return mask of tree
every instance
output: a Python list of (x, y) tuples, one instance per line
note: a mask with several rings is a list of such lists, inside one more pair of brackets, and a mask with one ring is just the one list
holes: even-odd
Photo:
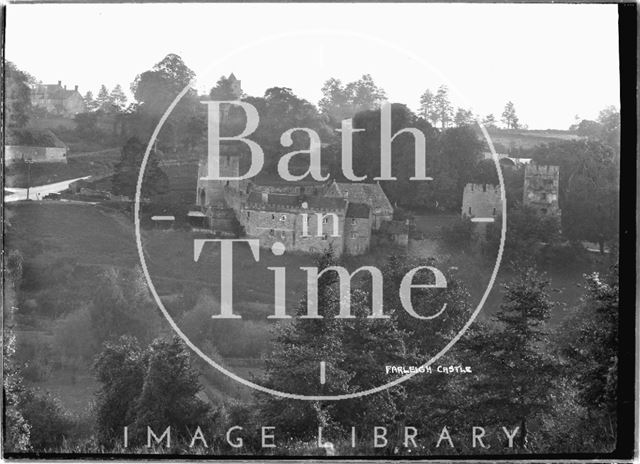
[(434, 181), (430, 182), (432, 185), (434, 198), (439, 204), (448, 209), (459, 209), (461, 205), (461, 197), (460, 192), (464, 191), (464, 187), (473, 177), (476, 165), (483, 157), (483, 144), (474, 130), (468, 126), (449, 128), (441, 133), (438, 139), (438, 147), (435, 158), (433, 172)]
[(434, 126), (435, 126), (438, 120), (437, 114), (435, 111), (435, 97), (431, 90), (427, 89), (420, 97), (420, 114), (423, 118), (427, 120)]
[(562, 226), (563, 234), (573, 240), (585, 240), (598, 243), (601, 251), (604, 252), (605, 244), (617, 237), (618, 229), (619, 199), (619, 156), (611, 147), (597, 140), (588, 139), (554, 143), (537, 147), (530, 155), (538, 164), (556, 165), (560, 166), (559, 201), (562, 212)]
[(106, 342), (102, 351), (96, 358), (93, 368), (96, 378), (101, 385), (96, 395), (96, 421), (99, 442), (106, 444), (112, 444), (116, 438), (121, 436), (123, 427), (131, 424), (135, 421), (137, 400), (141, 394), (146, 370), (148, 363), (148, 353), (140, 345), (135, 337), (125, 336), (110, 342)]
[(469, 384), (470, 394), (474, 399), (468, 418), (470, 423), (478, 419), (478, 411), (485, 424), (512, 424), (520, 426), (515, 442), (518, 448), (527, 449), (529, 440), (528, 426), (533, 419), (553, 408), (554, 380), (560, 372), (558, 362), (549, 350), (549, 337), (546, 324), (554, 304), (550, 299), (547, 280), (530, 268), (522, 271), (517, 278), (504, 286), (503, 302), (494, 319), (499, 325), (474, 332), (461, 346), (476, 364), (476, 378)]
[[(367, 319), (371, 312), (371, 294), (361, 289), (355, 289), (352, 294), (350, 309), (355, 319), (342, 321), (340, 341), (345, 356), (340, 367), (344, 371), (354, 374), (348, 381), (352, 391), (362, 391), (378, 387), (390, 381), (387, 374), (380, 366), (397, 365), (407, 361), (404, 334), (398, 328), (392, 319)], [(406, 398), (404, 386), (390, 388), (377, 394), (338, 403), (332, 413), (332, 418), (345, 429), (349, 429), (354, 426), (369, 430), (376, 426), (392, 426), (396, 424), (401, 413), (401, 405)]]
[[(311, 395), (330, 395), (351, 393), (376, 387), (388, 382), (385, 371), (376, 368), (382, 364), (395, 365), (406, 359), (403, 336), (391, 319), (373, 320), (366, 317), (371, 314), (371, 295), (362, 289), (353, 289), (350, 302), (350, 309), (354, 319), (337, 319), (340, 303), (336, 272), (330, 271), (320, 277), (318, 287), (319, 314), (325, 319), (294, 319), (291, 324), (283, 325), (278, 328), (274, 352), (266, 361), (267, 385), (280, 390)], [(404, 397), (404, 388), (394, 388), (366, 398), (335, 402), (302, 402), (260, 395), (260, 417), (275, 425), (288, 435), (305, 440), (315, 437), (319, 426), (323, 427), (325, 437), (340, 435), (345, 436), (352, 426), (392, 425), (397, 419), (398, 405)], [(323, 269), (338, 264), (330, 251), (318, 257), (318, 268)], [(325, 362), (327, 383), (322, 385), (319, 381), (319, 362)], [(306, 300), (302, 299), (298, 311), (298, 316), (306, 311)]]
[(200, 425), (204, 424), (210, 411), (210, 407), (196, 396), (203, 388), (198, 381), (198, 374), (191, 366), (191, 358), (189, 352), (179, 337), (175, 336), (171, 340), (155, 339), (148, 349), (148, 361), (140, 395), (136, 402), (135, 408), (136, 412), (134, 428), (139, 431), (138, 435), (146, 436), (147, 425), (156, 430), (163, 430), (168, 426), (187, 437)]
[(91, 91), (87, 91), (87, 92), (84, 97), (84, 101), (88, 112), (90, 112), (94, 111), (99, 108), (99, 106), (95, 99), (94, 100), (93, 94)]
[(331, 78), (324, 83), (321, 91), (323, 96), (318, 105), (321, 112), (326, 115), (336, 124), (340, 121), (353, 117), (353, 106), (351, 97), (340, 80), (335, 78)]
[(502, 121), (505, 125), (507, 129), (516, 129), (519, 127), (518, 120), (513, 102), (509, 101), (505, 106), (504, 110), (502, 114)]
[(493, 114), (489, 114), (482, 120), (482, 124), (488, 128), (496, 128), (496, 122), (495, 117)]
[[(138, 104), (137, 109), (137, 115), (142, 121), (141, 126), (145, 128), (139, 135), (146, 139), (158, 123), (160, 119), (174, 99), (185, 87), (189, 86), (195, 76), (194, 72), (183, 62), (182, 58), (174, 54), (169, 54), (151, 69), (136, 76), (134, 81), (131, 85), (131, 90)], [(204, 111), (204, 107), (198, 102), (195, 90), (190, 88), (174, 108), (166, 122), (158, 138), (158, 146), (162, 149), (176, 151), (180, 143), (186, 142), (182, 136), (189, 121), (200, 112)]]
[(142, 440), (146, 437), (147, 425), (156, 431), (163, 430), (169, 425), (176, 432), (189, 436), (187, 428), (206, 424), (210, 407), (195, 396), (202, 389), (197, 380), (198, 374), (192, 369), (189, 353), (177, 336), (169, 340), (156, 339), (146, 348), (141, 346), (135, 337), (126, 336), (106, 343), (103, 350), (96, 359), (93, 370), (101, 386), (96, 395), (96, 418), (99, 442), (110, 445), (122, 436), (123, 427), (130, 427), (130, 441), (135, 445), (136, 438)]
[[(251, 137), (265, 150), (265, 157), (264, 172), (276, 173), (279, 156), (283, 153), (280, 141), (281, 136), (285, 131), (297, 127), (302, 127), (312, 129), (319, 134), (321, 141), (336, 139), (335, 135), (329, 126), (323, 121), (314, 105), (294, 94), (290, 88), (282, 87), (272, 87), (265, 91), (264, 97), (260, 98), (251, 97), (244, 100), (255, 106), (260, 117), (260, 125)], [(295, 150), (308, 149), (310, 141), (307, 134), (298, 131), (292, 135), (293, 143), (289, 150)], [(234, 110), (232, 107), (229, 118), (244, 125), (242, 117), (234, 117)], [(237, 149), (237, 143), (235, 147), (230, 147), (227, 149)], [(302, 167), (309, 167), (305, 162)], [(223, 150), (227, 148), (223, 144)]]
[(357, 113), (361, 111), (375, 109), (379, 107), (381, 101), (386, 100), (386, 94), (384, 90), (376, 85), (371, 75), (365, 73), (359, 80), (347, 84), (345, 88), (347, 93), (350, 97), (354, 113)]
[(4, 428), (4, 444), (7, 450), (14, 451), (25, 451), (29, 449), (31, 429), (21, 410), (21, 403), (26, 391), (21, 373), (16, 360), (16, 337), (12, 321), (15, 313), (15, 307), (10, 307), (7, 312), (8, 316), (3, 332), (3, 353), (4, 365), (3, 382)]
[(449, 124), (453, 116), (453, 108), (449, 99), (449, 91), (447, 85), (443, 85), (439, 87), (434, 99), (434, 110), (433, 118), (441, 123), (441, 129), (445, 129)]
[(233, 100), (237, 99), (232, 85), (232, 81), (228, 78), (222, 75), (218, 81), (217, 80), (216, 86), (211, 89), (209, 95), (212, 100), (226, 101)]
[[(553, 244), (557, 243), (560, 231), (558, 222), (555, 218), (538, 214), (536, 210), (530, 207), (521, 205), (513, 205), (508, 208), (507, 221), (507, 230), (502, 261), (504, 265), (513, 269), (522, 268), (523, 264), (533, 265), (538, 255), (542, 243)], [(501, 234), (501, 218), (488, 225), (486, 232), (485, 251), (492, 259), (496, 254), (499, 246)]]
[(566, 323), (563, 331), (566, 335), (563, 352), (569, 359), (575, 372), (574, 381), (578, 388), (580, 401), (590, 412), (592, 416), (604, 418), (611, 434), (615, 437), (615, 422), (617, 402), (618, 336), (619, 292), (618, 269), (615, 265), (609, 275), (602, 276), (596, 272), (585, 276), (586, 285), (583, 301), (577, 312)]
[(126, 107), (127, 102), (127, 98), (119, 84), (117, 84), (112, 90), (109, 97), (110, 103), (114, 106), (117, 111), (123, 111)]
[(96, 291), (89, 307), (93, 336), (99, 347), (104, 341), (112, 340), (123, 335), (130, 335), (145, 343), (149, 343), (160, 332), (160, 317), (154, 303), (149, 294), (142, 270), (138, 267), (132, 270), (109, 268), (102, 273), (101, 278), (102, 285)]
[(5, 74), (5, 95), (6, 125), (8, 129), (15, 129), (24, 128), (28, 122), (32, 112), (30, 81), (32, 78), (26, 73), (18, 69), (16, 65), (9, 61), (6, 61)]
[[(130, 198), (135, 196), (137, 182), (142, 161), (146, 147), (138, 138), (132, 137), (126, 142), (121, 151), (121, 158), (119, 162), (115, 167), (112, 179), (112, 190), (115, 195), (124, 195)], [(155, 149), (150, 154), (143, 178), (141, 194), (145, 197), (149, 197), (158, 194), (168, 191), (168, 179), (166, 175), (159, 166), (159, 163)]]
[(72, 420), (60, 404), (58, 400), (49, 393), (38, 395), (31, 390), (27, 389), (21, 400), (21, 408), (23, 416), (30, 426), (30, 449), (34, 451), (44, 451), (59, 448), (63, 445), (65, 439), (68, 438), (74, 425)]
[[(463, 283), (450, 270), (446, 271), (447, 263), (429, 259), (421, 259), (404, 255), (390, 256), (382, 269), (384, 277), (384, 302), (385, 312), (390, 312), (397, 329), (404, 334), (405, 355), (403, 365), (421, 366), (445, 346), (467, 321), (472, 310), (469, 300), (470, 296)], [(453, 398), (454, 391), (451, 387), (451, 375), (419, 375), (403, 384), (408, 400), (399, 406), (404, 414), (402, 422), (417, 426), (444, 426), (451, 416), (452, 404), (457, 404), (457, 398)], [(415, 312), (423, 316), (435, 315), (446, 305), (444, 312), (435, 319), (420, 321), (410, 316), (402, 307), (398, 291), (402, 280), (408, 271), (418, 266), (433, 266), (444, 271), (447, 284), (446, 289), (424, 288), (412, 290), (412, 299)], [(435, 277), (426, 270), (416, 274), (416, 283), (434, 285)], [(458, 364), (448, 352), (447, 359), (440, 359), (443, 364)]]
[(384, 90), (377, 86), (370, 75), (368, 74), (362, 76), (359, 80), (343, 85), (339, 79), (331, 78), (325, 82), (322, 88), (323, 97), (319, 103), (319, 108), (324, 115), (328, 116), (333, 125), (338, 125), (340, 120), (351, 118), (359, 112), (377, 109), (382, 101), (386, 98), (386, 94)]
[(137, 76), (131, 86), (132, 91), (136, 100), (146, 107), (147, 111), (155, 116), (160, 116), (179, 92), (189, 85), (195, 76), (195, 73), (183, 62), (182, 58), (174, 54), (169, 54), (162, 60), (155, 65), (152, 69)]
[[(346, 372), (342, 367), (346, 354), (341, 348), (341, 340), (342, 323), (334, 317), (339, 313), (339, 298), (335, 286), (337, 278), (334, 272), (322, 274), (318, 282), (318, 313), (324, 319), (302, 319), (297, 317), (289, 324), (281, 324), (276, 328), (273, 353), (265, 359), (265, 385), (273, 389), (299, 394), (317, 395), (319, 391), (324, 395), (344, 394), (353, 391), (348, 384), (354, 373)], [(317, 435), (318, 426), (331, 427), (336, 425), (331, 416), (337, 406), (337, 402), (320, 403), (321, 402), (295, 401), (270, 395), (259, 394), (258, 401), (262, 420), (274, 425), (286, 435), (310, 440)], [(331, 249), (318, 257), (316, 266), (321, 270), (337, 264)], [(319, 370), (320, 362), (325, 362), (327, 383), (320, 385), (319, 378)], [(297, 310), (298, 316), (306, 312), (306, 297), (301, 300)]]
[(110, 109), (112, 102), (109, 92), (104, 83), (100, 88), (96, 99), (96, 103), (99, 109), (106, 110)]
[(598, 121), (602, 126), (602, 140), (610, 146), (619, 154), (620, 148), (620, 111), (614, 106), (609, 106), (601, 111), (599, 112)]
[(459, 127), (463, 126), (472, 125), (475, 121), (475, 120), (472, 110), (466, 110), (462, 108), (458, 108), (455, 114), (454, 121), (455, 126)]

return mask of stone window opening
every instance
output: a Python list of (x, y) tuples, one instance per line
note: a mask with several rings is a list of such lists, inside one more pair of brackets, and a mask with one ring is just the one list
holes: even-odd
[(356, 239), (358, 237), (357, 233), (353, 232), (351, 234), (351, 238), (354, 239)]
[(270, 236), (274, 236), (275, 234), (275, 233), (274, 229), (270, 229), (270, 233), (269, 231)]
[(282, 215), (281, 217), (280, 215), (280, 222), (285, 222), (287, 218), (287, 216), (286, 215)]
[(356, 218), (352, 218), (351, 220), (351, 224), (354, 225), (356, 225), (357, 221)]
[(472, 209), (469, 205), (468, 210), (468, 214), (470, 217), (472, 213)]
[(495, 207), (493, 209), (493, 216), (496, 216), (497, 211)]

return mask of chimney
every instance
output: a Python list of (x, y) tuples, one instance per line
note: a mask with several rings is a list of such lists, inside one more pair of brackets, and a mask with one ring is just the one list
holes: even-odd
[(77, 93), (78, 89), (78, 85), (75, 85), (74, 91), (75, 90)]
[(61, 80), (58, 81), (58, 85), (60, 88), (61, 84)]
[(64, 90), (67, 90), (67, 86), (65, 84), (64, 86)]

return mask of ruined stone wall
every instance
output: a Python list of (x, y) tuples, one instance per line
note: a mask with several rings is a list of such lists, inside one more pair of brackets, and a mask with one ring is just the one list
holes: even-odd
[(523, 195), (523, 204), (537, 210), (539, 214), (559, 217), (561, 213), (559, 206), (559, 166), (528, 164), (525, 169), (525, 173)]
[(462, 209), (461, 213), (463, 217), (476, 218), (485, 218), (494, 217), (500, 214), (502, 210), (501, 191), (499, 186), (488, 184), (470, 184), (465, 185), (463, 196)]

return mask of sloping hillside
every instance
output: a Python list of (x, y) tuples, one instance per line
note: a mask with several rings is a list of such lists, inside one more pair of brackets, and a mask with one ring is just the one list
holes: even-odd
[[(560, 141), (573, 140), (580, 138), (576, 134), (568, 131), (558, 130), (534, 130), (494, 129), (490, 128), (487, 130), (498, 153), (509, 153), (514, 151), (525, 150), (543, 144)], [(478, 127), (478, 135), (483, 136)]]

